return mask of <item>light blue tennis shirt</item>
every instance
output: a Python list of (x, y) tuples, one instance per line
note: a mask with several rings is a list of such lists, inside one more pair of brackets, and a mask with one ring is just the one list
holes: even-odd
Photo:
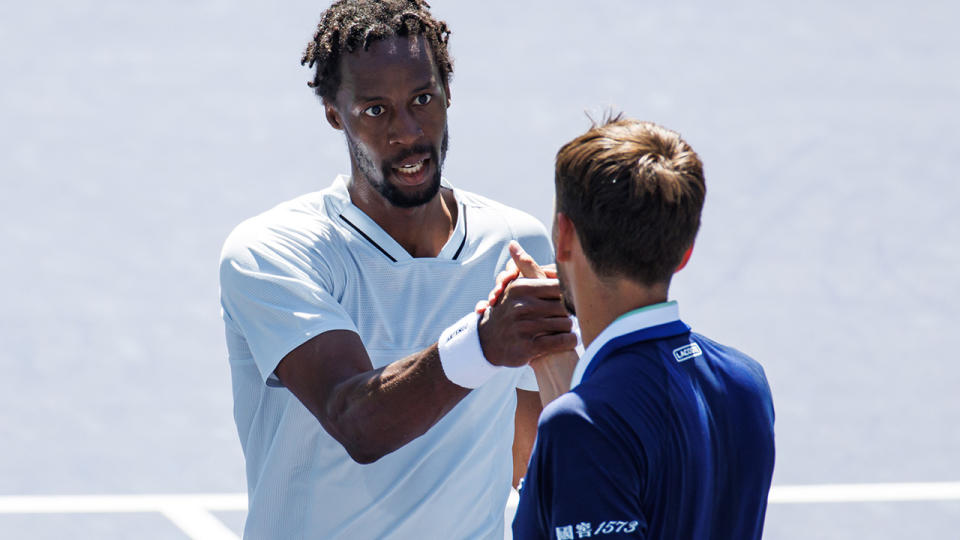
[(471, 393), (424, 435), (370, 465), (358, 465), (297, 399), (275, 378), (274, 369), (286, 354), (314, 336), (333, 330), (348, 330), (359, 334), (376, 369), (432, 345), (444, 329), (472, 310), (478, 300), (485, 298), (509, 257), (507, 244), (516, 239), (538, 260), (554, 260), (545, 227), (529, 215), (467, 192), (454, 189), (459, 210), (455, 230), (437, 258), (413, 258), (371, 219), (350, 202), (346, 177), (338, 177), (330, 188), (294, 199), (240, 224), (227, 239), (220, 259), (221, 298), (233, 384), (235, 420), (246, 461), (249, 507), (244, 536), (251, 539), (390, 538), (503, 538), (503, 512), (510, 488), (516, 387), (537, 389), (531, 369), (505, 369)]

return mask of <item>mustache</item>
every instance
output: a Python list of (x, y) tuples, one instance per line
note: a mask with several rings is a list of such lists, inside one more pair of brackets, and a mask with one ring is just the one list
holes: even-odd
[(427, 145), (421, 145), (409, 148), (401, 152), (396, 156), (387, 161), (391, 167), (395, 163), (399, 162), (409, 157), (420, 154), (428, 153), (432, 159), (436, 159), (436, 150), (434, 147)]

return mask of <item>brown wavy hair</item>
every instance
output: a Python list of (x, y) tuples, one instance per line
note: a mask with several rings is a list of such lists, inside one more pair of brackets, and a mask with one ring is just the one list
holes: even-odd
[(600, 277), (622, 276), (647, 285), (668, 283), (686, 251), (693, 243), (699, 228), (706, 189), (702, 163), (691, 147), (675, 132), (652, 123), (633, 120), (617, 115), (606, 119), (601, 125), (595, 124), (584, 134), (563, 146), (557, 154), (555, 179), (557, 211), (564, 213), (573, 223), (585, 254)]

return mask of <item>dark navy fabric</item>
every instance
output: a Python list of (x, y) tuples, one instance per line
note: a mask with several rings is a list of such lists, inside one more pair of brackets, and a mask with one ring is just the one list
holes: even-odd
[(565, 539), (622, 537), (657, 539), (760, 539), (774, 463), (774, 411), (769, 387), (761, 365), (742, 353), (693, 332), (679, 320), (616, 337), (599, 349), (586, 370), (580, 384), (545, 408), (539, 420), (537, 439), (520, 493), (520, 501), (512, 528), (517, 540), (546, 538)]

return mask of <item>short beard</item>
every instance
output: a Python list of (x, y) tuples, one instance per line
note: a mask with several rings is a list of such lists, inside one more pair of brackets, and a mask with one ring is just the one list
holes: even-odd
[(346, 137), (349, 151), (353, 161), (372, 187), (392, 205), (401, 208), (411, 208), (423, 205), (431, 201), (437, 194), (441, 186), (441, 173), (449, 142), (448, 130), (445, 124), (439, 154), (436, 148), (431, 146), (419, 146), (413, 147), (392, 158), (392, 162), (398, 162), (409, 156), (424, 153), (429, 153), (431, 162), (435, 163), (435, 171), (434, 175), (421, 190), (413, 193), (406, 193), (385, 179), (393, 172), (390, 163), (384, 162), (378, 167), (363, 146), (356, 143), (348, 134)]
[(568, 313), (575, 316), (576, 314), (575, 308), (568, 290), (565, 284), (564, 276), (559, 264), (557, 264), (557, 276), (563, 304)]

